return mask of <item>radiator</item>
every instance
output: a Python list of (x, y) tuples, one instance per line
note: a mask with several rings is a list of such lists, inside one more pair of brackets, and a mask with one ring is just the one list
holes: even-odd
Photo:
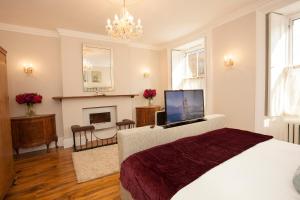
[(300, 144), (300, 121), (293, 120), (291, 121), (287, 121), (287, 141), (292, 143), (299, 144)]

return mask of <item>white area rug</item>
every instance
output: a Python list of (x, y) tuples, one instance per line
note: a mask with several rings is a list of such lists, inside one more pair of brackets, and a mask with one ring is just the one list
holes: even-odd
[(111, 145), (83, 151), (79, 152), (72, 152), (73, 163), (78, 183), (85, 182), (94, 179), (106, 176), (114, 173), (119, 172), (118, 148), (118, 145)]

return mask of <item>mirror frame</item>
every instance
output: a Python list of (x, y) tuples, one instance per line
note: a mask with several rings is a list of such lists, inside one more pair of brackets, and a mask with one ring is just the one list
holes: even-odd
[[(100, 45), (91, 44), (87, 43), (84, 43), (83, 42), (81, 51), (82, 55), (82, 63), (81, 61), (82, 68), (82, 77), (83, 91), (86, 92), (98, 92), (113, 91), (114, 89), (114, 78), (113, 61), (113, 49), (109, 47), (105, 47)], [(102, 49), (109, 50), (110, 52), (110, 62), (111, 64), (110, 69), (110, 73), (111, 81), (112, 83), (110, 87), (101, 87), (85, 88), (84, 83), (84, 64), (83, 62), (84, 58), (83, 49), (86, 47), (88, 47)]]

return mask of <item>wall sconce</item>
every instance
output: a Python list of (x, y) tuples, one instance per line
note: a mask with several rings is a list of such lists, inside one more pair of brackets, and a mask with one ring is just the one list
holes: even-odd
[(224, 58), (224, 65), (227, 67), (233, 67), (234, 65), (234, 61), (232, 55), (225, 55)]
[(144, 78), (149, 78), (150, 76), (150, 71), (149, 70), (145, 70), (143, 73)]
[(32, 64), (25, 64), (24, 67), (24, 73), (28, 75), (31, 75), (33, 72), (33, 68)]

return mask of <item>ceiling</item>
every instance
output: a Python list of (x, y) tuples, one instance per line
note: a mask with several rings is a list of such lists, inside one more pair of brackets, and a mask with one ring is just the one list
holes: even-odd
[[(149, 44), (157, 45), (171, 41), (197, 30), (211, 22), (248, 4), (257, 2), (259, 0), (128, 0), (128, 10), (133, 16), (141, 18), (144, 29), (144, 35), (136, 41)], [(70, 29), (85, 32), (101, 34), (105, 35), (105, 25), (107, 18), (112, 18), (115, 13), (119, 13), (121, 9), (122, 0), (0, 0), (0, 22), (5, 23), (54, 30), (58, 28)]]
[(300, 1), (297, 1), (293, 3), (286, 6), (275, 11), (276, 12), (286, 15), (290, 15), (299, 14), (300, 8)]

